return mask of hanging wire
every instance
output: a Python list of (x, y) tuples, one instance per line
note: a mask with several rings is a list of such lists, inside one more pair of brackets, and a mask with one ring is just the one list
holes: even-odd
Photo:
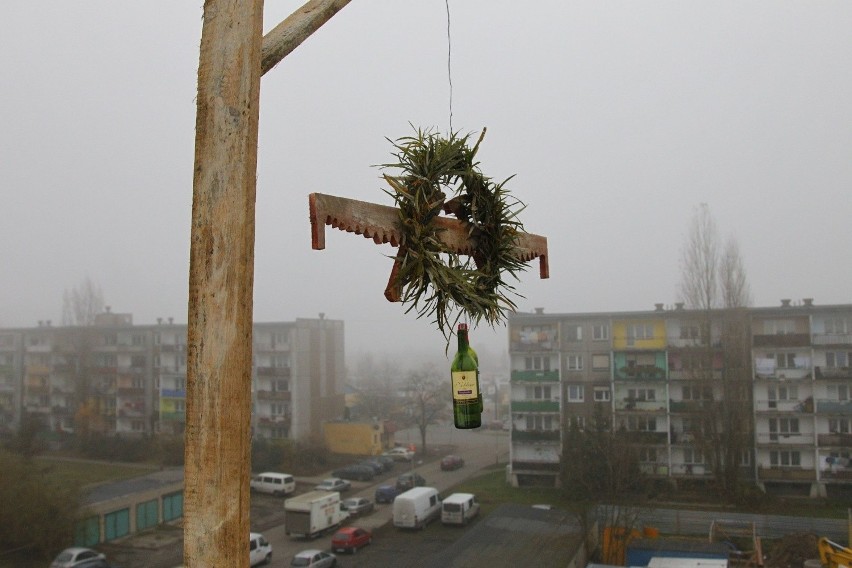
[(450, 15), (449, 0), (445, 0), (445, 3), (447, 15), (447, 42), (448, 48), (447, 65), (449, 88), (449, 135), (452, 135), (453, 131), (452, 118), (453, 120), (453, 90), (451, 66), (451, 45), (450, 22)]

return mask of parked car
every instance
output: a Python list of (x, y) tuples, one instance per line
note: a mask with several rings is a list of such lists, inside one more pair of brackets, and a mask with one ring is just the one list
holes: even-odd
[(293, 558), (290, 565), (292, 567), (307, 568), (329, 568), (337, 566), (337, 561), (336, 556), (332, 553), (314, 549), (309, 549), (297, 553)]
[(250, 566), (255, 566), (261, 564), (267, 564), (271, 561), (272, 555), (272, 549), (271, 545), (263, 535), (259, 533), (250, 533), (249, 554)]
[(277, 497), (284, 496), (294, 492), (296, 488), (295, 478), (290, 474), (274, 472), (263, 472), (252, 477), (250, 481), (250, 490), (270, 494)]
[(414, 457), (414, 452), (406, 448), (402, 447), (396, 447), (385, 451), (382, 455), (391, 457), (397, 461), (411, 461)]
[(349, 465), (332, 472), (333, 477), (334, 476), (342, 479), (364, 481), (371, 481), (375, 476), (374, 468), (358, 465)]
[(372, 458), (380, 462), (384, 465), (386, 471), (391, 471), (394, 467), (396, 462), (392, 457), (383, 455), (373, 457), (375, 458)]
[(374, 509), (374, 503), (370, 499), (363, 497), (354, 497), (343, 500), (341, 504), (342, 508), (349, 512), (351, 516), (372, 512)]
[(356, 527), (347, 526), (340, 529), (333, 535), (331, 542), (332, 551), (349, 552), (355, 553), (359, 549), (372, 543), (372, 531), (367, 529)]
[(417, 486), (423, 486), (426, 484), (426, 480), (419, 474), (415, 472), (408, 472), (401, 475), (397, 478), (396, 485), (397, 489), (404, 491)]
[(316, 490), (327, 491), (332, 491), (343, 492), (349, 490), (351, 487), (351, 482), (347, 480), (335, 477), (325, 479), (315, 487)]
[(446, 471), (455, 470), (460, 468), (464, 466), (464, 459), (457, 455), (448, 455), (441, 459), (440, 467), (442, 471)]
[(365, 459), (355, 464), (367, 467), (372, 468), (374, 472), (374, 475), (380, 475), (385, 472), (385, 468), (383, 464), (375, 460), (369, 459)]
[(76, 568), (95, 561), (105, 561), (105, 555), (89, 548), (79, 547), (73, 547), (65, 549), (56, 556), (50, 566), (50, 568)]
[(375, 489), (374, 498), (376, 503), (392, 503), (395, 497), (400, 494), (403, 490), (399, 489), (394, 485), (380, 485)]

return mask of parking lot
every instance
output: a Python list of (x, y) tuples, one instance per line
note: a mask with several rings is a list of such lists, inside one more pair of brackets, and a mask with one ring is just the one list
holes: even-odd
[[(421, 455), (413, 464), (397, 463), (394, 469), (367, 482), (353, 481), (351, 490), (343, 493), (341, 497), (362, 496), (372, 499), (376, 486), (385, 483), (393, 483), (398, 475), (407, 471), (414, 471), (425, 477), (427, 485), (435, 487), (444, 495), (450, 493), (452, 487), (497, 461), (507, 462), (506, 433), (487, 431), (453, 431), (451, 427), (435, 427), (429, 434), (433, 450), (424, 460)], [(338, 554), (338, 566), (427, 566), (426, 559), (443, 550), (466, 531), (459, 527), (444, 527), (437, 521), (421, 531), (400, 531), (391, 525), (392, 509), (390, 504), (379, 504), (373, 513), (350, 520), (347, 524), (374, 530), (373, 543), (354, 554)], [(182, 531), (180, 527), (170, 527), (108, 545), (108, 557), (119, 568), (172, 568), (182, 563)], [(331, 533), (310, 541), (292, 538), (284, 533), (284, 499), (261, 494), (253, 494), (251, 505), (251, 530), (263, 533), (273, 546), (273, 558), (269, 566), (279, 568), (290, 566), (291, 557), (299, 551), (310, 548), (330, 550)], [(440, 458), (451, 452), (464, 455), (465, 467), (451, 471), (441, 471)], [(297, 494), (309, 491), (324, 478), (331, 475), (327, 473), (313, 478), (297, 478)]]

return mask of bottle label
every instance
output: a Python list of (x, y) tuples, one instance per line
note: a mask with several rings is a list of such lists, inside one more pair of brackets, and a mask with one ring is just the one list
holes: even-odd
[(477, 387), (477, 370), (469, 371), (455, 371), (451, 372), (453, 391), (453, 396), (454, 400), (461, 400), (478, 399), (479, 394)]

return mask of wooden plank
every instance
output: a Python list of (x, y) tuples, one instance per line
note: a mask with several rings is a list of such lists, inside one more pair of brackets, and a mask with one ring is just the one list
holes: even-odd
[[(398, 247), (402, 237), (398, 228), (399, 218), (398, 210), (394, 207), (319, 193), (310, 193), (309, 198), (309, 213), (311, 225), (312, 246), (315, 251), (325, 249), (325, 225), (372, 239), (377, 244), (390, 244)], [(476, 244), (468, 238), (468, 224), (455, 218), (447, 217), (437, 217), (435, 223), (442, 231), (438, 234), (441, 241), (457, 254), (472, 254)], [(544, 279), (549, 278), (549, 270), (546, 237), (523, 232), (518, 234), (516, 253), (519, 259), (528, 262), (538, 257), (540, 278)]]

